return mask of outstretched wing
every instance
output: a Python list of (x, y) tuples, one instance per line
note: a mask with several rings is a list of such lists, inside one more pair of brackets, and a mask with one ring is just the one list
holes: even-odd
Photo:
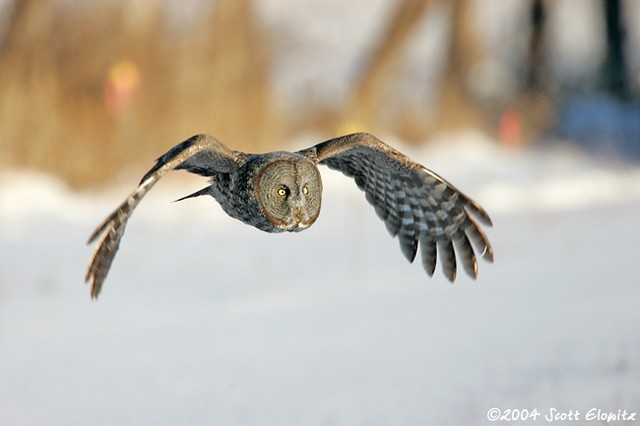
[(325, 141), (305, 151), (315, 151), (319, 163), (340, 171), (355, 180), (358, 187), (365, 192), (366, 199), (374, 207), (377, 214), (384, 222), (391, 235), (399, 238), (401, 250), (409, 262), (413, 262), (420, 245), (423, 268), (431, 277), (435, 271), (437, 251), (439, 252), (444, 274), (452, 283), (455, 279), (457, 268), (455, 250), (465, 271), (474, 279), (477, 275), (477, 263), (474, 248), (488, 261), (493, 262), (493, 250), (478, 221), (488, 226), (492, 225), (490, 218), (483, 208), (441, 177), (367, 133), (356, 133)]
[(238, 168), (237, 155), (211, 136), (200, 134), (192, 137), (174, 147), (157, 160), (156, 164), (146, 173), (135, 190), (127, 197), (123, 203), (98, 226), (89, 239), (88, 243), (92, 243), (96, 238), (101, 237), (98, 242), (89, 261), (85, 281), (90, 282), (92, 298), (97, 298), (120, 243), (127, 222), (133, 211), (144, 196), (162, 176), (172, 169), (184, 169), (189, 172), (205, 176), (212, 176), (218, 173), (230, 173)]

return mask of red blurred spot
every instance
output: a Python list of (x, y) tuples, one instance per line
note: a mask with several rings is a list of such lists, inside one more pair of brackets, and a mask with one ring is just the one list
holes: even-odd
[(504, 145), (513, 147), (521, 145), (522, 141), (522, 129), (523, 131), (522, 114), (517, 109), (509, 108), (501, 116), (499, 127), (499, 136), (500, 142)]

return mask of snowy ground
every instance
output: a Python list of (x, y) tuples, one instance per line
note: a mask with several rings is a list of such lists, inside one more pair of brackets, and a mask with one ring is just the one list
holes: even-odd
[[(333, 171), (323, 170), (325, 193), (322, 215), (314, 226), (300, 234), (268, 235), (228, 218), (212, 200), (203, 198), (172, 204), (168, 202), (199, 187), (201, 180), (177, 175), (159, 184), (134, 214), (99, 301), (92, 302), (82, 280), (91, 248), (83, 244), (93, 228), (132, 188), (137, 176), (98, 194), (74, 194), (48, 177), (10, 171), (0, 175), (0, 425), (486, 425), (489, 408), (581, 411), (581, 421), (563, 424), (604, 424), (584, 419), (588, 409), (640, 411), (640, 278), (640, 169), (584, 157), (568, 150), (507, 152), (486, 143), (461, 142), (448, 147), (436, 144), (422, 151), (405, 150), (487, 207), (496, 225), (487, 232), (495, 247), (496, 264), (481, 263), (477, 283), (463, 276), (451, 287), (439, 272), (429, 280), (418, 265), (409, 265), (353, 183)], [(548, 423), (542, 416), (526, 424)]]

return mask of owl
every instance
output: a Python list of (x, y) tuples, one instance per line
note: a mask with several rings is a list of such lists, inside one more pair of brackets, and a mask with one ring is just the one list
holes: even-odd
[(298, 152), (276, 152), (252, 154), (231, 150), (212, 136), (202, 134), (191, 137), (162, 155), (120, 206), (101, 223), (90, 237), (89, 244), (99, 238), (88, 265), (85, 280), (90, 283), (92, 299), (98, 296), (118, 248), (128, 220), (136, 206), (161, 177), (171, 170), (182, 170), (210, 178), (209, 186), (176, 201), (204, 195), (212, 196), (228, 215), (265, 232), (299, 232), (311, 226), (319, 216), (323, 189), (318, 164), (325, 165), (353, 178), (391, 235), (398, 238), (402, 252), (409, 262), (413, 262), (420, 247), (422, 265), (429, 276), (434, 274), (438, 252), (443, 273), (451, 282), (455, 281), (457, 268), (456, 253), (465, 272), (475, 279), (477, 275), (476, 252), (489, 262), (493, 262), (493, 250), (479, 223), (492, 227), (491, 219), (482, 207), (437, 174), (412, 160), (368, 133), (357, 133), (334, 138)]

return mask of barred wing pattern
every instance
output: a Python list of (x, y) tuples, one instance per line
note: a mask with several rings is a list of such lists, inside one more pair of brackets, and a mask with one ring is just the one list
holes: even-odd
[(435, 271), (437, 255), (439, 251), (443, 273), (451, 282), (455, 281), (457, 268), (455, 250), (466, 273), (475, 279), (477, 275), (477, 262), (474, 248), (486, 261), (493, 262), (493, 251), (487, 237), (479, 226), (478, 221), (488, 226), (493, 226), (490, 217), (478, 204), (466, 196), (441, 177), (385, 144), (370, 134), (357, 133), (325, 141), (306, 151), (315, 150), (319, 162), (354, 179), (358, 187), (365, 192), (366, 199), (374, 207), (377, 214), (384, 222), (391, 235), (398, 237), (402, 252), (409, 261), (413, 263), (420, 245), (422, 265), (431, 277)]
[(136, 189), (130, 193), (123, 203), (99, 225), (88, 240), (88, 245), (99, 237), (100, 238), (91, 256), (84, 280), (91, 284), (91, 297), (96, 298), (99, 294), (110, 267), (117, 251), (128, 220), (136, 207), (144, 196), (164, 174), (173, 169), (185, 169), (190, 172), (206, 176), (210, 176), (219, 172), (231, 172), (237, 168), (235, 153), (230, 150), (214, 138), (207, 135), (196, 135), (177, 145), (164, 155), (158, 159), (154, 167), (147, 172)]

